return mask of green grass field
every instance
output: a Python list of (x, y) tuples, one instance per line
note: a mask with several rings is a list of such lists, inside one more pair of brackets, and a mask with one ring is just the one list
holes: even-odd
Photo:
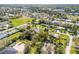
[(76, 54), (76, 52), (74, 46), (71, 46), (71, 49), (70, 54)]
[(28, 18), (22, 17), (20, 18), (19, 18), (11, 20), (11, 21), (13, 25), (14, 26), (18, 26), (24, 24), (28, 22), (30, 22), (34, 19), (32, 18)]

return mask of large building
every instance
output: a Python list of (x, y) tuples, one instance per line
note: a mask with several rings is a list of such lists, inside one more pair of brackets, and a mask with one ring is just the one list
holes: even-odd
[(0, 54), (24, 54), (25, 52), (25, 44), (20, 42), (21, 43), (19, 43), (12, 47), (9, 47), (0, 52)]

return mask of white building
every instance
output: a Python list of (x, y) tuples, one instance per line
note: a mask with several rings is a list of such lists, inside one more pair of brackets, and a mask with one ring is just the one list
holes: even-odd
[(0, 54), (24, 54), (25, 50), (25, 44), (20, 42), (19, 43), (12, 47), (9, 47), (0, 52)]

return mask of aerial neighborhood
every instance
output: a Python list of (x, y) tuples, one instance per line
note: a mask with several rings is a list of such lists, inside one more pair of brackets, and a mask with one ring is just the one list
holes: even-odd
[(79, 5), (41, 5), (37, 4), (39, 5), (0, 5), (0, 54), (79, 54)]

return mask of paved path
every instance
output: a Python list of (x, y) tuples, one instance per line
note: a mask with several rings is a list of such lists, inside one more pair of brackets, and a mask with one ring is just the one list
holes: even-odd
[(68, 33), (69, 39), (69, 41), (67, 46), (66, 47), (66, 51), (65, 52), (66, 54), (70, 54), (70, 52), (72, 44), (73, 36), (70, 36)]

